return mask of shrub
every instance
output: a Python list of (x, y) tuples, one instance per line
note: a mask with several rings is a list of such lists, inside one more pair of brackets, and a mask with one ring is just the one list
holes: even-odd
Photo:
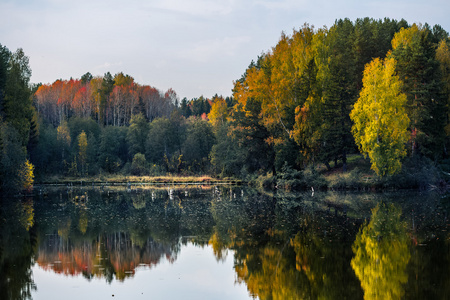
[(140, 153), (136, 153), (133, 158), (131, 166), (131, 174), (134, 175), (140, 176), (142, 175), (146, 175), (148, 166), (147, 167), (147, 162), (145, 158), (144, 154)]

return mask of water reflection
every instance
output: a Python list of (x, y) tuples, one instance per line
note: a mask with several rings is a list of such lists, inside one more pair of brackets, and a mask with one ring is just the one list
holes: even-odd
[(407, 233), (407, 223), (401, 219), (402, 212), (399, 206), (392, 204), (387, 205), (383, 203), (379, 203), (373, 210), (370, 222), (362, 227), (357, 236), (352, 248), (355, 256), (350, 263), (360, 281), (364, 292), (364, 299), (401, 299), (404, 295), (404, 284), (408, 281), (407, 266), (411, 257), (410, 252), (410, 239)]
[(30, 299), (32, 291), (37, 289), (32, 278), (31, 266), (33, 262), (32, 257), (36, 250), (37, 240), (36, 228), (33, 227), (34, 221), (33, 199), (25, 199), (21, 202), (14, 198), (14, 202), (4, 201), (7, 203), (0, 205), (0, 299)]
[(68, 277), (84, 277), (88, 283), (95, 278), (110, 284), (132, 280), (140, 270), (158, 271), (156, 267), (163, 262), (176, 263), (185, 245), (194, 245), (200, 249), (211, 246), (218, 264), (231, 257), (234, 261), (234, 274), (236, 283), (245, 284), (250, 298), (269, 299), (322, 299), (421, 298), (431, 295), (433, 299), (449, 296), (450, 278), (448, 271), (450, 264), (448, 221), (449, 202), (438, 195), (366, 194), (349, 195), (334, 193), (297, 194), (283, 193), (271, 194), (238, 187), (206, 187), (196, 186), (173, 188), (118, 187), (49, 189), (32, 199), (12, 199), (1, 205), (0, 266), (0, 299), (29, 299), (36, 289), (30, 267), (35, 263), (42, 269)]

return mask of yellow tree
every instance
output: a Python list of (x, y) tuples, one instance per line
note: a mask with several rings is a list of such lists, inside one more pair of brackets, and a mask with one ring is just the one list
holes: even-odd
[(216, 97), (213, 101), (213, 103), (209, 115), (208, 113), (208, 118), (214, 128), (216, 128), (226, 122), (228, 117), (228, 110), (226, 101), (221, 97)]
[(29, 191), (32, 189), (34, 180), (34, 167), (32, 163), (30, 163), (28, 159), (27, 159), (19, 170), (19, 178), (21, 182), (21, 186), (23, 190), (25, 190)]
[(61, 144), (62, 154), (62, 158), (64, 164), (65, 162), (65, 152), (68, 152), (71, 144), (71, 139), (70, 132), (67, 121), (63, 120), (59, 126), (57, 128), (57, 139)]
[(81, 166), (81, 175), (84, 175), (86, 171), (87, 150), (88, 143), (87, 140), (87, 136), (83, 129), (83, 131), (79, 134), (78, 139), (79, 155), (79, 159)]
[(409, 137), (407, 129), (409, 124), (409, 120), (405, 108), (406, 100), (406, 95), (401, 92), (402, 82), (395, 73), (395, 67), (396, 61), (392, 58), (386, 58), (384, 61), (377, 58), (370, 63), (366, 65), (363, 76), (363, 87), (361, 90), (359, 98), (355, 104), (350, 116), (354, 124), (352, 128), (352, 132), (356, 143), (363, 154), (370, 157), (372, 168), (378, 175), (383, 176), (389, 174), (393, 174), (401, 170), (401, 160), (406, 154), (406, 143)]

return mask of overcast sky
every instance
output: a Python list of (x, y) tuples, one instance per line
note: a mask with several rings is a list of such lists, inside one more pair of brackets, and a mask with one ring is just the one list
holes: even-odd
[(0, 0), (0, 43), (13, 51), (21, 47), (29, 57), (32, 74), (31, 82), (51, 83), (58, 79), (80, 78), (86, 72), (101, 76), (108, 71), (113, 74), (123, 72), (134, 77), (136, 82), (153, 86), (163, 91), (173, 87), (180, 98), (210, 97), (216, 94), (230, 96), (234, 80), (238, 79), (253, 59), (263, 52), (269, 51), (278, 41), (282, 31), (291, 34), (293, 29), (301, 27), (305, 22), (317, 28), (330, 27), (336, 19), (348, 17), (353, 22), (356, 18), (371, 17), (377, 19), (386, 17), (398, 20), (403, 18), (410, 23), (440, 24), (446, 31), (450, 31), (450, 0), (418, 0), (380, 1), (352, 0), (343, 1), (321, 0), (310, 1), (302, 0), (239, 0), (210, 1), (206, 0), (79, 0), (75, 1), (49, 0)]

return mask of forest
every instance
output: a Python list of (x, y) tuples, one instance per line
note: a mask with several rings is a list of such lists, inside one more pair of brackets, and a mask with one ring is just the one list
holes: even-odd
[[(440, 25), (409, 24), (404, 20), (362, 18), (354, 21), (347, 19), (336, 20), (333, 26), (316, 29), (308, 23), (288, 34), (283, 32), (277, 44), (251, 61), (241, 78), (235, 79), (231, 97), (215, 96), (181, 100), (173, 89), (161, 91), (154, 87), (137, 83), (131, 75), (120, 73), (95, 76), (88, 72), (77, 79), (59, 79), (50, 84), (30, 84), (31, 72), (28, 58), (21, 48), (13, 52), (0, 44), (0, 185), (3, 193), (31, 189), (34, 180), (41, 181), (50, 176), (73, 177), (96, 176), (100, 174), (146, 175), (151, 176), (170, 174), (178, 176), (207, 174), (221, 178), (231, 177), (249, 181), (258, 177), (265, 178), (267, 185), (298, 179), (320, 181), (316, 170), (348, 172), (349, 157), (361, 155), (369, 161), (372, 174), (380, 180), (398, 180), (399, 174), (422, 174), (433, 183), (445, 181), (450, 172), (449, 147), (450, 60), (449, 35)], [(414, 186), (421, 180), (414, 177)]]

